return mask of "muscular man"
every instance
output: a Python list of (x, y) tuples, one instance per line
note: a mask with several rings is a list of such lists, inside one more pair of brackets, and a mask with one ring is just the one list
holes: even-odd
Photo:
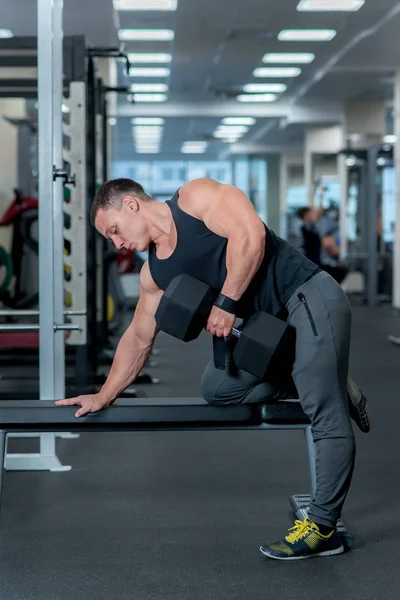
[[(194, 180), (181, 187), (168, 202), (162, 203), (152, 200), (138, 183), (128, 179), (116, 179), (103, 184), (96, 195), (91, 210), (91, 221), (102, 235), (113, 241), (116, 247), (149, 252), (149, 256), (140, 273), (140, 297), (132, 322), (120, 340), (108, 378), (99, 393), (56, 402), (60, 405), (80, 405), (77, 417), (109, 407), (140, 372), (150, 352), (157, 333), (155, 313), (163, 292), (174, 276), (184, 273), (200, 279), (231, 299), (230, 308), (245, 318), (258, 309), (287, 320), (297, 330), (296, 355), (292, 375), (302, 407), (311, 421), (316, 451), (317, 486), (308, 519), (295, 525), (279, 542), (262, 546), (261, 553), (272, 558), (287, 559), (343, 553), (342, 541), (335, 528), (351, 481), (355, 454), (355, 441), (350, 421), (346, 386), (348, 370), (351, 321), (349, 301), (343, 291), (331, 277), (267, 228), (244, 193), (237, 188), (208, 179)], [(278, 391), (269, 383), (240, 370), (230, 368), (232, 359), (228, 346), (225, 371), (210, 360), (202, 379), (202, 394), (208, 402), (218, 404), (264, 402)], [(215, 336), (228, 338), (237, 316), (214, 305), (210, 313), (206, 329)], [(355, 400), (353, 408), (359, 421), (365, 414)]]

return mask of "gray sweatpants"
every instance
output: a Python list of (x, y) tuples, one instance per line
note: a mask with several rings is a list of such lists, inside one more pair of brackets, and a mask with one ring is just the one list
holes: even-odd
[[(347, 296), (333, 278), (325, 272), (321, 272), (299, 287), (287, 302), (288, 323), (296, 328), (296, 355), (292, 375), (303, 410), (310, 419), (313, 437), (316, 447), (316, 493), (310, 507), (309, 517), (318, 523), (329, 526), (337, 522), (351, 482), (355, 456), (355, 442), (349, 416), (346, 386), (347, 382), (351, 326), (351, 311)], [(217, 369), (212, 359), (208, 364), (202, 378), (202, 395), (211, 404), (262, 403), (271, 398), (280, 398), (283, 392), (267, 382), (233, 366), (232, 348), (228, 343), (225, 370)]]

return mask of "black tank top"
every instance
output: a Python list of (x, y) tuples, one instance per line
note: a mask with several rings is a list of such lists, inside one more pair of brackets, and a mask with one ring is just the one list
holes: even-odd
[(303, 239), (303, 247), (305, 256), (310, 260), (317, 265), (321, 265), (321, 238), (314, 225), (306, 224), (302, 226), (301, 231)]
[[(151, 242), (149, 249), (149, 267), (153, 280), (160, 289), (165, 290), (175, 276), (185, 273), (202, 281), (218, 291), (222, 289), (227, 274), (226, 265), (226, 257), (227, 239), (216, 234), (207, 228), (204, 222), (183, 211), (178, 205), (179, 189), (171, 199), (166, 202), (171, 211), (177, 233), (177, 245), (171, 256), (165, 259), (159, 259), (156, 254), (156, 246)], [(320, 269), (285, 241), (277, 236), (266, 227), (266, 249), (263, 261), (256, 274), (240, 301), (240, 317), (246, 318), (256, 311), (263, 310), (274, 315), (281, 315), (286, 303), (295, 290)]]

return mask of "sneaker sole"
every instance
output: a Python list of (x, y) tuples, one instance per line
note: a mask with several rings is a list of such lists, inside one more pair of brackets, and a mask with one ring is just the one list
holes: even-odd
[(311, 553), (307, 555), (295, 556), (281, 557), (275, 556), (264, 551), (262, 546), (260, 550), (263, 555), (269, 558), (277, 560), (296, 560), (307, 559), (315, 557), (320, 557), (337, 555), (343, 553), (344, 553), (344, 549), (343, 545), (340, 547), (335, 549), (322, 552), (318, 553)]
[(348, 399), (350, 406), (350, 415), (356, 423), (361, 431), (365, 433), (369, 433), (371, 426), (369, 416), (367, 410), (367, 400), (365, 396), (358, 387), (353, 380), (349, 376), (348, 380), (347, 391)]
[(366, 407), (367, 399), (363, 394), (358, 402), (354, 402), (351, 395), (352, 394), (348, 394), (350, 398), (350, 401), (356, 413), (355, 415), (352, 415), (359, 428), (362, 432), (367, 433), (370, 431), (370, 420), (367, 411)]

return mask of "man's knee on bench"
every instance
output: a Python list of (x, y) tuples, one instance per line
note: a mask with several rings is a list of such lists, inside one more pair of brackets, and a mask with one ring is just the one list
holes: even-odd
[(218, 369), (211, 369), (207, 368), (204, 373), (201, 382), (201, 393), (203, 397), (209, 404), (218, 405), (229, 405), (243, 403), (256, 403), (260, 404), (269, 400), (275, 398), (279, 395), (276, 388), (267, 382), (257, 380), (254, 376), (241, 372), (234, 376), (229, 375), (226, 371)]

